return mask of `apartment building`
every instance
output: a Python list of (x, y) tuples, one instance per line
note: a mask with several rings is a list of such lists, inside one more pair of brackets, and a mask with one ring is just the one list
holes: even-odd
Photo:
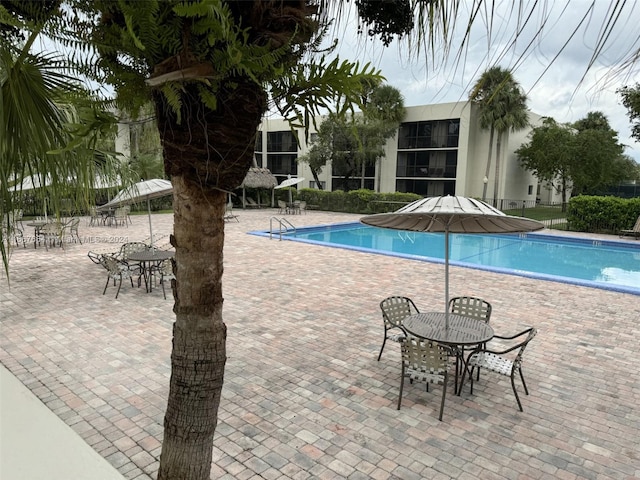
[[(423, 196), (458, 195), (481, 198), (486, 187), (485, 200), (496, 198), (520, 205), (523, 200), (529, 205), (537, 200), (545, 203), (558, 201), (558, 192), (539, 183), (531, 173), (521, 168), (514, 152), (526, 141), (531, 128), (506, 134), (502, 141), (499, 179), (495, 190), (495, 145), (493, 150), (489, 175), (485, 175), (489, 145), (489, 131), (480, 128), (477, 118), (477, 107), (467, 102), (406, 107), (406, 115), (395, 136), (389, 139), (385, 147), (385, 155), (376, 165), (365, 168), (365, 187), (380, 192), (413, 192)], [(290, 175), (306, 178), (301, 187), (318, 188), (307, 163), (297, 163), (297, 158), (305, 153), (309, 147), (302, 131), (297, 132), (299, 141), (283, 119), (264, 118), (256, 144), (256, 158), (258, 166), (267, 168), (281, 181)], [(334, 190), (341, 187), (340, 177), (328, 166), (319, 174), (323, 189)], [(541, 124), (541, 116), (530, 112), (530, 123), (534, 126)], [(315, 136), (311, 130), (310, 144)], [(361, 179), (358, 175), (357, 186)]]

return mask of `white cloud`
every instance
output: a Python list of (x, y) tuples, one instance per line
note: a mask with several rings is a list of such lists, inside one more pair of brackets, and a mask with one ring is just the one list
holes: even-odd
[[(640, 49), (640, 38), (637, 32), (640, 24), (640, 2), (626, 2), (616, 25), (593, 65), (588, 69), (594, 53), (601, 45), (596, 40), (603, 35), (603, 23), (613, 6), (613, 2), (578, 0), (563, 2), (548, 2), (546, 11), (540, 9), (537, 20), (526, 28), (514, 47), (509, 48), (515, 29), (515, 18), (509, 14), (512, 2), (505, 0), (496, 7), (491, 45), (489, 49), (485, 25), (479, 23), (472, 30), (472, 40), (463, 61), (456, 63), (451, 54), (444, 66), (437, 68), (429, 62), (426, 54), (409, 54), (405, 44), (396, 41), (386, 49), (379, 43), (358, 36), (353, 14), (351, 23), (338, 28), (340, 43), (338, 53), (339, 57), (371, 63), (379, 68), (389, 84), (402, 91), (407, 106), (466, 100), (473, 83), (484, 70), (495, 62), (504, 67), (514, 67), (514, 75), (528, 94), (530, 109), (539, 114), (553, 117), (559, 122), (573, 122), (585, 116), (590, 111), (601, 111), (607, 116), (612, 127), (619, 132), (620, 142), (628, 146), (626, 152), (640, 163), (640, 144), (630, 137), (631, 128), (626, 111), (616, 90), (622, 86), (635, 84), (640, 79), (640, 66), (637, 64), (620, 72), (622, 63), (629, 52)], [(542, 36), (530, 43), (535, 28), (545, 12), (549, 18)], [(564, 45), (564, 50), (552, 64), (551, 61)], [(574, 29), (578, 29), (572, 39), (566, 43)]]

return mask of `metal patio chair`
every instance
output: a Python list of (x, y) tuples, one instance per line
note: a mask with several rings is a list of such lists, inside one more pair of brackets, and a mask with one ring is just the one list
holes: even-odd
[[(470, 393), (473, 394), (473, 370), (483, 368), (501, 375), (510, 377), (512, 388), (520, 411), (523, 411), (522, 405), (517, 392), (515, 384), (515, 373), (519, 373), (526, 395), (529, 394), (522, 371), (523, 354), (529, 342), (534, 338), (537, 333), (536, 328), (530, 327), (512, 336), (504, 336), (494, 335), (493, 339), (508, 340), (514, 340), (519, 339), (518, 343), (510, 347), (497, 350), (490, 348), (493, 340), (488, 343), (487, 346), (480, 345), (474, 349), (466, 360), (459, 392), (460, 393), (464, 384), (465, 375), (469, 371), (470, 385)], [(509, 352), (515, 352), (515, 357), (511, 359), (506, 356)]]
[(105, 293), (111, 280), (115, 285), (118, 280), (118, 286), (115, 298), (117, 299), (124, 279), (130, 279), (131, 285), (134, 288), (133, 279), (133, 275), (137, 274), (137, 272), (131, 269), (128, 264), (114, 257), (107, 255), (102, 255), (100, 258), (100, 263), (108, 272), (107, 280), (103, 292), (103, 296)]
[(426, 383), (426, 390), (429, 391), (428, 387), (431, 382), (443, 386), (442, 396), (439, 415), (439, 420), (442, 421), (443, 412), (446, 394), (448, 375), (447, 371), (448, 367), (448, 349), (438, 344), (412, 336), (408, 335), (400, 340), (402, 357), (402, 367), (400, 389), (397, 409), (400, 410), (405, 378), (409, 378), (410, 382), (417, 381)]
[(412, 300), (407, 297), (401, 296), (391, 296), (384, 299), (380, 304), (384, 325), (384, 336), (382, 345), (377, 360), (379, 361), (386, 343), (387, 339), (398, 342), (405, 337), (405, 333), (402, 327), (402, 320), (409, 316), (420, 312)]
[[(465, 316), (489, 323), (492, 311), (492, 307), (490, 303), (480, 298), (471, 296), (458, 296), (450, 299), (449, 302), (449, 308), (451, 313)], [(464, 358), (465, 348), (461, 346), (458, 347), (460, 356), (455, 358), (457, 362), (459, 358)], [(458, 374), (463, 365), (457, 363), (456, 368), (456, 374)], [(479, 370), (477, 373), (477, 380), (479, 380)]]

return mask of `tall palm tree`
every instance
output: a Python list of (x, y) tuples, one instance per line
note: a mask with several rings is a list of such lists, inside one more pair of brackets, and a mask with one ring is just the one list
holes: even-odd
[[(520, 86), (509, 70), (496, 66), (484, 72), (476, 82), (469, 96), (470, 100), (478, 106), (479, 114), (479, 121), (481, 128), (490, 130), (488, 155), (485, 173), (486, 180), (490, 177), (492, 151), (495, 136), (496, 144), (494, 186), (493, 193), (493, 203), (495, 207), (499, 196), (501, 148), (502, 140), (509, 131), (517, 131), (525, 128), (528, 124), (527, 98)], [(487, 188), (487, 182), (484, 182), (482, 198), (486, 200)]]
[[(385, 141), (393, 135), (394, 135), (405, 116), (404, 98), (401, 92), (396, 88), (390, 85), (381, 85), (374, 88), (369, 97), (369, 102), (364, 110), (364, 114), (369, 123), (374, 123), (379, 131), (380, 139)], [(380, 184), (379, 177), (381, 173), (381, 168), (380, 163), (382, 156), (376, 154), (375, 161), (377, 166), (376, 171), (378, 178), (376, 182), (376, 187), (379, 192)], [(364, 164), (362, 170), (361, 188), (364, 188)]]

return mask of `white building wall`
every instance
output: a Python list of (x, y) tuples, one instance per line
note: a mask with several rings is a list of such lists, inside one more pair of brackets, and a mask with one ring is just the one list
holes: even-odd
[[(479, 128), (476, 107), (468, 102), (456, 102), (439, 104), (407, 107), (403, 122), (411, 122), (453, 119), (460, 118), (460, 123), (457, 161), (455, 194), (469, 197), (482, 198), (489, 146), (490, 131)], [(502, 140), (503, 159), (501, 163), (500, 184), (498, 197), (514, 201), (536, 201), (537, 179), (521, 168), (514, 152), (526, 141), (531, 127), (518, 132), (511, 132)], [(390, 138), (384, 148), (386, 155), (379, 163), (379, 168), (376, 174), (376, 190), (383, 192), (395, 192), (398, 149), (397, 134)], [(290, 129), (289, 124), (282, 119), (266, 118), (260, 127), (263, 133), (263, 167), (266, 167), (267, 143), (265, 132), (286, 131)], [(490, 172), (488, 176), (486, 201), (494, 198), (495, 144), (492, 153)], [(306, 179), (300, 186), (308, 188), (314, 179), (307, 164), (298, 162), (298, 176)], [(299, 147), (298, 156), (302, 155), (311, 147), (305, 140), (304, 130), (298, 128)], [(318, 178), (326, 183), (326, 190), (331, 190), (331, 165), (326, 165)], [(538, 114), (530, 113), (530, 122), (535, 125), (540, 124), (541, 118)], [(310, 133), (315, 133), (315, 129), (311, 126)], [(530, 185), (532, 193), (528, 194)], [(318, 124), (323, 120), (318, 119)]]

